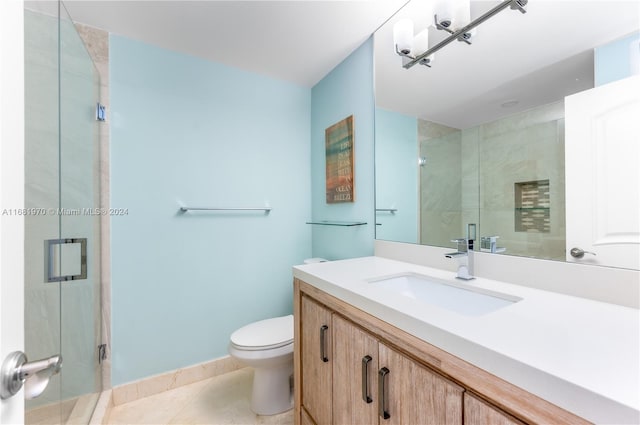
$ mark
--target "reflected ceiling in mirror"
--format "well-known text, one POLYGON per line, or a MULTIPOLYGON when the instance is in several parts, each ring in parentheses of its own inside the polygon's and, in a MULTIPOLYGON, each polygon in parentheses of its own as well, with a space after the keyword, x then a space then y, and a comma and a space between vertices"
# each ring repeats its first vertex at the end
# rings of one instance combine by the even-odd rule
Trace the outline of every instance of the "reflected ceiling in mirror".
MULTIPOLYGON (((400 20, 408 18, 413 20, 416 33, 429 27, 431 45, 449 35, 433 28, 433 21, 427 1, 412 0, 375 33, 376 107, 462 129, 467 128, 540 105, 556 101, 567 95, 593 87, 593 48, 638 30, 638 1, 559 1, 529 0, 526 15, 507 9, 480 25, 471 45, 455 41, 436 53, 432 68, 417 65, 408 70, 402 67, 402 58, 395 54, 393 47, 393 25, 400 20)), ((500 2, 471 1, 472 19, 480 15, 500 2)))

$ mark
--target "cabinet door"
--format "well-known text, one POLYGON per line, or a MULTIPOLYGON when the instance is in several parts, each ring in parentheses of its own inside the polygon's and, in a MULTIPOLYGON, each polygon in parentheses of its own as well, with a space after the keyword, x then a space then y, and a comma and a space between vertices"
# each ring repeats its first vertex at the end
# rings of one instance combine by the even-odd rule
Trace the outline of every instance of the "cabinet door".
POLYGON ((340 316, 334 314, 333 319, 333 424, 338 425, 346 425, 357 424, 361 425, 378 424, 376 397, 378 361, 378 343, 376 339, 340 316))
POLYGON ((463 416, 462 396, 463 389, 398 352, 380 343, 379 348, 379 387, 378 402, 383 404, 380 410, 380 424, 406 424, 461 425, 463 416))
POLYGON ((488 424, 495 425, 523 425, 523 423, 507 414, 472 395, 465 393, 464 396, 464 425, 484 425, 488 424))
POLYGON ((323 425, 332 423, 332 374, 331 341, 332 326, 331 319, 331 312, 321 305, 302 295, 301 308, 301 353, 302 375, 302 404, 310 415, 317 425, 323 425))

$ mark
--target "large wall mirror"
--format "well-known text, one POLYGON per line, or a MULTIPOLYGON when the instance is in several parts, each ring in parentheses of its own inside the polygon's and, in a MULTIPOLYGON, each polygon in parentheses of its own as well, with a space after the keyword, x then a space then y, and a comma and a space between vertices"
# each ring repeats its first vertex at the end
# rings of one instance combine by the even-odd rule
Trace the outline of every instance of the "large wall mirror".
MULTIPOLYGON (((577 171, 573 163, 585 147, 598 144, 578 134, 576 127, 594 127, 593 121, 575 120, 573 110, 583 104, 606 105, 605 97, 621 98, 605 91, 640 78, 640 1, 559 1, 529 0, 525 13, 507 8, 478 26, 472 33, 471 45, 456 40, 435 53, 429 67, 418 64, 406 70, 394 47, 394 25, 407 18, 413 22, 414 50, 427 34, 431 47, 450 35, 434 27, 434 16, 442 1, 412 0, 375 33, 376 153, 376 239, 454 248, 452 239, 465 237, 468 223, 478 224, 476 249, 494 253, 638 269, 640 238, 638 219, 640 188, 640 166, 639 92, 621 107, 602 108, 620 112, 614 119, 607 115, 606 140, 594 150, 591 169, 577 171), (609 225, 608 236, 593 246, 570 235, 595 233, 593 224, 576 229, 583 216, 597 215, 609 225), (601 197, 589 203, 574 196, 575 185, 598 188, 601 197), (605 254, 606 245, 619 245, 614 254, 605 254), (569 255, 573 247, 587 252, 580 256, 569 255), (585 144, 575 147, 577 137, 585 144), (567 146, 570 133, 573 147, 567 146), (584 173, 581 178, 571 174, 584 173)), ((469 18, 475 19, 502 2, 471 1, 469 18)), ((629 93, 629 84, 619 89, 629 93)))

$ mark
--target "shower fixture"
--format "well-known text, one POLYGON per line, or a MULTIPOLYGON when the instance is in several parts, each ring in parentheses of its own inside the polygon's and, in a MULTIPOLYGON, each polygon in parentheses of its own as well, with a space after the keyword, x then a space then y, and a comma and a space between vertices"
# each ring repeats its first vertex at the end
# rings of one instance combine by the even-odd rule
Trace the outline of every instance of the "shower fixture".
POLYGON ((404 19, 397 22, 394 26, 393 32, 395 52, 403 58, 403 68, 408 69, 419 63, 430 68, 436 52, 452 42, 457 40, 470 45, 476 28, 490 18, 509 7, 513 10, 518 10, 524 14, 528 0, 505 0, 473 21, 470 20, 470 0, 437 0, 434 9, 434 28, 450 33, 448 37, 431 47, 428 47, 428 27, 414 36, 414 24, 410 19, 404 19))

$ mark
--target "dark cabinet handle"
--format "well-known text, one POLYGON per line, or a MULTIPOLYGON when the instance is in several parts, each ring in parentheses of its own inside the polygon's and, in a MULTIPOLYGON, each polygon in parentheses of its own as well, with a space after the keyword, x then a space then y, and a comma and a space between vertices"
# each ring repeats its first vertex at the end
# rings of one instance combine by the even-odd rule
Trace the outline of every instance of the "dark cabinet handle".
POLYGON ((327 325, 322 325, 320 329, 320 353, 321 359, 324 363, 329 361, 329 359, 326 355, 326 331, 329 329, 327 325))
POLYGON ((368 366, 372 359, 372 356, 367 355, 362 358, 362 396, 363 400, 367 403, 372 403, 373 400, 369 394, 368 390, 369 388, 369 379, 368 366))
POLYGON ((388 396, 386 393, 386 387, 385 378, 390 372, 388 368, 384 367, 379 370, 378 389, 378 412, 380 417, 385 420, 390 418, 390 414, 387 412, 386 405, 386 399, 388 396))

